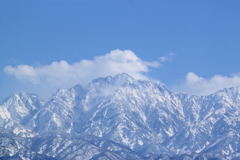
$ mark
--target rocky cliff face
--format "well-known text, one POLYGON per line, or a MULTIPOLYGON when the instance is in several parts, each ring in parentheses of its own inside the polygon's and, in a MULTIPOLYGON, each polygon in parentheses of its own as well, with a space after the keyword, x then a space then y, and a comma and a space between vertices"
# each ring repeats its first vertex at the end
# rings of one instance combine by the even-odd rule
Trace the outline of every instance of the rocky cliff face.
POLYGON ((44 102, 37 95, 22 92, 18 94, 14 94, 7 98, 0 107, 1 145, 5 148, 0 151, 0 157, 4 158, 15 157, 25 159, 32 159, 32 157, 46 159, 136 159, 175 158, 195 159, 207 157, 221 159, 227 158, 231 159, 240 157, 240 87, 236 87, 222 90, 208 96, 198 96, 183 94, 177 94, 170 91, 162 84, 143 80, 136 80, 124 73, 112 77, 110 76, 93 80, 88 86, 84 88, 79 84, 69 89, 59 89, 49 102, 44 102))

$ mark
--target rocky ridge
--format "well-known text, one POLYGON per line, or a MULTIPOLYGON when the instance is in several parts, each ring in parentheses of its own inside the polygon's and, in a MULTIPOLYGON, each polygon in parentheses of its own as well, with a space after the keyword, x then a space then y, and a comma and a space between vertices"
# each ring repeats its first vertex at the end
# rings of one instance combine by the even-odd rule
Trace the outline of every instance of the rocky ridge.
POLYGON ((206 96, 198 96, 179 93, 174 93, 168 90, 163 84, 144 80, 136 80, 124 73, 112 77, 110 76, 93 80, 89 85, 84 88, 79 84, 71 88, 63 88, 58 90, 49 101, 45 102, 36 94, 22 92, 17 94, 13 94, 4 101, 0 107, 1 147, 0 154, 0 158, 31 159, 147 159, 207 159, 211 158, 224 159, 229 159, 240 158, 240 87, 235 87, 221 90, 213 94, 206 96))

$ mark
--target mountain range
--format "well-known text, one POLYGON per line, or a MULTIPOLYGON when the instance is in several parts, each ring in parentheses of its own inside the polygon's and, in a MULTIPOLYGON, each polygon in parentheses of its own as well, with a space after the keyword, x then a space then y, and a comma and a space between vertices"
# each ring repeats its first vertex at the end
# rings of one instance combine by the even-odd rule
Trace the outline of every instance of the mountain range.
POLYGON ((135 159, 190 160, 215 159, 219 160, 232 159, 240 159, 240 87, 227 88, 207 96, 200 96, 181 93, 174 93, 167 89, 162 83, 143 80, 136 80, 127 74, 123 73, 113 77, 109 76, 96 79, 83 88, 79 83, 71 88, 60 88, 48 101, 44 101, 38 94, 22 92, 8 96, 0 106, 0 159, 60 159, 64 160, 69 159, 135 159))

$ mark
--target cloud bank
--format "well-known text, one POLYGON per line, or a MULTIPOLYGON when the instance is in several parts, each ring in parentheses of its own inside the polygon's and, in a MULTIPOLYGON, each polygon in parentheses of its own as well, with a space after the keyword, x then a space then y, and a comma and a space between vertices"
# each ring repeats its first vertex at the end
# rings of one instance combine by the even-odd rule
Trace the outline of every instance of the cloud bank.
POLYGON ((180 83, 176 84, 172 87, 173 90, 177 92, 187 93, 197 95, 208 95, 216 92, 224 88, 228 88, 236 86, 240 86, 240 73, 234 74, 233 74, 229 76, 216 75, 208 79, 202 78, 204 77, 199 77, 199 76, 192 72, 189 72, 186 76, 184 80, 180 83))
POLYGON ((84 85, 88 84, 91 80, 96 78, 101 77, 112 75, 112 76, 123 72, 127 73, 133 77, 137 79, 149 79, 143 74, 149 72, 151 67, 159 67, 160 63, 156 61, 150 62, 142 60, 138 57, 132 51, 128 50, 123 51, 118 49, 112 51, 109 53, 102 56, 97 56, 92 60, 82 60, 74 64, 70 64, 63 60, 59 62, 54 62, 49 65, 41 66, 36 67, 27 65, 19 65, 15 67, 11 66, 6 66, 3 71, 8 74, 16 77, 17 79, 29 82, 33 84, 44 85, 50 88, 70 87, 78 83, 84 85))
MULTIPOLYGON (((159 58, 159 62, 157 61, 150 62, 141 60, 135 53, 130 50, 121 50, 117 49, 112 51, 109 53, 102 56, 97 56, 90 60, 82 60, 78 62, 71 64, 63 60, 59 62, 53 62, 48 65, 41 66, 19 65, 15 67, 11 66, 6 66, 3 71, 8 74, 13 76, 17 79, 29 83, 29 88, 35 88, 33 92, 42 91, 38 94, 49 94, 49 91, 54 92, 58 89, 64 87, 71 87, 79 83, 84 86, 85 86, 94 79, 99 77, 103 77, 111 75, 113 76, 123 72, 127 73, 136 79, 149 79, 146 75, 150 70, 152 68, 156 68, 161 67, 163 62, 170 61, 175 54, 171 53, 167 55, 159 58)), ((171 86, 170 87, 172 91, 177 92, 187 93, 197 95, 206 95, 211 94, 221 89, 226 88, 237 86, 240 86, 240 73, 229 76, 216 75, 208 79, 199 76, 192 72, 190 72, 186 75, 185 79, 178 83, 171 86)))

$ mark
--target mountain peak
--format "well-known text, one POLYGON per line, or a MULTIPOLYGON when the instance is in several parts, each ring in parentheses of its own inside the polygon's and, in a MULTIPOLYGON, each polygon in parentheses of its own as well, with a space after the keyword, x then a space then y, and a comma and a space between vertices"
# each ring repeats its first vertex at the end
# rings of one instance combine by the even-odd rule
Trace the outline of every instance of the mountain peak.
POLYGON ((133 78, 129 75, 126 73, 120 73, 122 74, 118 74, 114 76, 115 79, 128 80, 133 80, 133 78))
POLYGON ((236 87, 226 88, 225 88, 214 93, 212 95, 224 96, 225 94, 225 96, 228 95, 239 95, 240 93, 240 86, 234 86, 236 87))
POLYGON ((117 86, 119 87, 123 85, 124 84, 134 81, 134 79, 132 77, 125 73, 120 73, 122 74, 118 74, 113 77, 112 76, 102 77, 92 80, 92 81, 88 86, 87 88, 91 86, 92 87, 99 87, 114 86, 116 87, 117 86))
POLYGON ((15 100, 19 99, 19 100, 24 102, 25 103, 26 101, 33 100, 38 100, 39 102, 39 103, 43 104, 44 102, 44 100, 38 95, 33 93, 29 93, 22 91, 21 92, 12 94, 6 98, 4 100, 2 104, 3 105, 5 103, 10 103, 15 102, 15 100))

